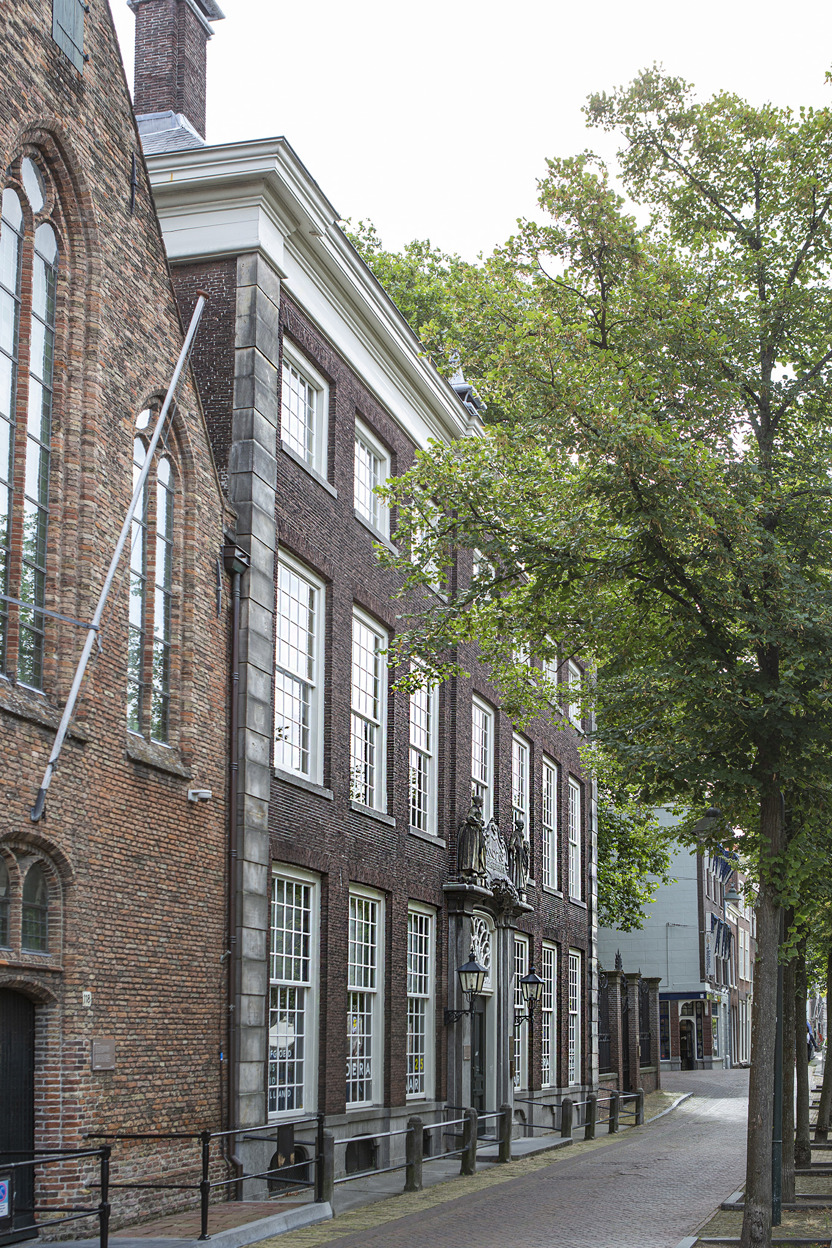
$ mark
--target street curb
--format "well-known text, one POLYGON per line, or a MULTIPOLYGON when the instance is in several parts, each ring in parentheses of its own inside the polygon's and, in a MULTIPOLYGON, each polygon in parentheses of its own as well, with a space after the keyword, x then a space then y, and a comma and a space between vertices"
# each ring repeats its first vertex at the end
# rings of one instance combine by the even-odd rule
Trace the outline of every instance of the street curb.
MULTIPOLYGON (((311 1203, 210 1235, 211 1248, 244 1248, 285 1232, 301 1229, 331 1219, 333 1215, 330 1203, 311 1203)), ((141 1237, 121 1236, 116 1232, 110 1236, 110 1244, 115 1248, 198 1248, 199 1242, 196 1237, 141 1237)), ((99 1239, 64 1241, 48 1241, 48 1248, 99 1248, 99 1239)))
POLYGON ((654 1122, 673 1111, 682 1103, 693 1096, 694 1092, 688 1092, 679 1096, 669 1107, 645 1121, 644 1125, 654 1122))

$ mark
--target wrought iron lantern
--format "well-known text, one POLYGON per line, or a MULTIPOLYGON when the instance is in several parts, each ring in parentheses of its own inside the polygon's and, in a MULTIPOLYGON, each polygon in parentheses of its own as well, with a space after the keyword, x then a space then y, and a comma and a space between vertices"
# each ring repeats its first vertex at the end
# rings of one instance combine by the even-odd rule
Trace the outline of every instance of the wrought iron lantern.
POLYGON ((519 980, 524 1004, 527 1012, 523 1014, 515 1014, 514 1024, 517 1029, 525 1022, 529 1023, 530 1030, 533 1030, 534 1014, 535 1008, 539 1005, 542 999, 545 983, 536 973, 533 962, 530 972, 519 980))
POLYGON ((462 991, 468 1003, 468 1009, 457 1010, 445 1009, 444 1022, 448 1025, 457 1021, 464 1016, 473 1013, 475 1000, 482 992, 488 974, 487 969, 477 962, 473 947, 468 961, 457 970, 462 991))

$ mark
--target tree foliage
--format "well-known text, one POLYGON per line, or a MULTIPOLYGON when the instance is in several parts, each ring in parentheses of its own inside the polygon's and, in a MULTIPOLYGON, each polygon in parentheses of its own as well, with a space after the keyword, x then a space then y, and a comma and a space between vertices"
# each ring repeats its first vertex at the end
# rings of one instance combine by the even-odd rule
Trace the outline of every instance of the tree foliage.
POLYGON ((699 103, 686 83, 653 69, 626 88, 588 101, 588 123, 621 135, 620 175, 635 212, 613 190, 607 169, 590 153, 550 161, 539 188, 543 221, 521 223, 516 235, 456 288, 444 346, 460 349, 468 378, 506 419, 485 438, 429 448, 389 492, 399 509, 400 567, 412 584, 430 567, 452 567, 459 548, 481 551, 473 581, 447 576, 444 592, 397 642, 442 673, 461 642, 478 641, 516 714, 535 714, 551 694, 541 677, 523 677, 511 657, 518 644, 543 657, 574 655, 591 660, 598 738, 637 784, 643 801, 683 800, 695 807, 715 802, 742 832, 759 880, 757 1008, 752 1065, 744 1248, 768 1239, 774 990, 779 918, 788 863, 802 854, 799 838, 787 840, 782 810, 830 813, 832 686, 827 658, 832 647, 832 489, 832 345, 832 113, 753 107, 726 92, 699 103))

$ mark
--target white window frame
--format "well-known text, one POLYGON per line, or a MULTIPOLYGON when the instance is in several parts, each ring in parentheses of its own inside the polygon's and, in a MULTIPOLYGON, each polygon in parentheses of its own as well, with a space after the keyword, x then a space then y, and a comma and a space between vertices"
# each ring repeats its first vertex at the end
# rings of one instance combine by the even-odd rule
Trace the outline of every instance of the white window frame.
POLYGON ((573 699, 570 692, 573 685, 580 685, 583 675, 577 663, 571 659, 567 661, 566 672, 567 695, 565 700, 567 704, 567 714, 571 723, 578 731, 582 731, 582 722, 580 712, 580 704, 573 699))
POLYGON ((323 782, 324 703, 323 698, 324 672, 324 633, 326 617, 326 584, 308 568, 282 549, 278 551, 275 614, 275 671, 286 675, 309 688, 309 766, 307 771, 289 764, 279 755, 277 737, 277 687, 275 691, 274 720, 274 761, 276 769, 318 784, 323 782), (282 566, 313 589, 316 594, 313 627, 312 677, 307 681, 279 662, 280 647, 279 634, 281 621, 280 608, 280 570, 282 566))
POLYGON ((557 1026, 558 950, 555 943, 544 941, 542 947, 541 974, 544 984, 541 1002, 541 1035, 542 1087, 557 1087, 558 1053, 558 1039, 557 1026))
MULTIPOLYGON (((527 936, 514 932, 514 939, 513 979, 514 993, 514 1011, 516 1016, 526 1015, 527 1007, 524 998, 520 980, 529 973, 530 942, 527 936)), ((525 1020, 520 1026, 515 1026, 513 1030, 514 1082, 514 1091, 520 1091, 529 1087, 528 1056, 528 1024, 525 1020)))
POLYGON ((582 792, 580 784, 570 776, 568 783, 568 883, 570 900, 583 901, 583 882, 581 844, 582 810, 582 792))
MULTIPOLYGON (((386 629, 355 604, 353 610, 351 664, 350 757, 350 796, 360 805, 383 812, 387 810, 387 704, 388 698, 387 675, 387 650, 389 643, 389 636, 386 629), (369 717, 355 705, 355 662, 356 624, 364 627, 374 635, 379 644, 376 652, 379 665, 378 672, 378 714, 377 718, 369 717), (369 801, 364 800, 368 796, 366 785, 361 784, 359 797, 358 781, 354 773, 358 764, 354 743, 356 739, 355 728, 358 721, 374 729, 374 778, 369 801)), ((361 765, 367 767, 366 754, 361 765)))
POLYGON ((282 347, 280 386, 281 443, 290 455, 315 474, 326 480, 327 475, 329 384, 302 352, 284 335, 282 347), (314 393, 316 397, 312 428, 311 448, 299 450, 285 437, 283 416, 284 406, 284 388, 286 381, 283 370, 285 364, 294 370, 314 393))
POLYGON ((493 707, 475 695, 472 702, 472 789, 482 793, 483 797, 483 817, 487 824, 493 814, 495 739, 496 716, 493 707), (474 725, 476 721, 475 711, 484 716, 487 734, 485 758, 486 777, 478 776, 474 766, 474 725))
POLYGON ((569 953, 568 1001, 569 1021, 568 1048, 568 1082, 571 1087, 581 1082, 582 1033, 581 1022, 582 954, 579 950, 570 948, 569 953))
POLYGON ((542 883, 544 888, 559 891, 558 833, 559 767, 553 760, 544 754, 542 762, 542 863, 542 883))
POLYGON ((267 1107, 271 1088, 271 1015, 273 990, 283 987, 296 987, 304 992, 303 1009, 305 1023, 302 1090, 303 1104, 284 1110, 268 1110, 268 1121, 304 1117, 317 1111, 319 1026, 320 940, 320 880, 316 875, 292 866, 273 864, 269 900, 269 1000, 267 1004, 268 1025, 267 1030, 267 1107), (274 892, 277 879, 309 888, 310 921, 309 940, 309 968, 306 978, 274 977, 274 892))
POLYGON ((529 843, 531 838, 530 815, 530 786, 531 748, 529 742, 517 733, 512 734, 512 814, 521 816, 523 820, 525 840, 529 843))
POLYGON ((389 540, 390 528, 390 514, 387 502, 371 491, 375 486, 383 484, 391 476, 391 456, 389 451, 366 424, 357 416, 355 420, 354 455, 354 511, 360 521, 372 530, 389 540), (369 513, 359 501, 358 479, 358 449, 359 443, 377 463, 376 478, 371 487, 370 494, 369 513))
POLYGON ((410 829, 426 835, 437 836, 438 750, 438 721, 439 699, 437 686, 420 687, 411 694, 408 703, 409 750, 408 789, 409 823, 410 829), (425 698, 428 723, 428 749, 413 743, 413 724, 414 702, 417 698, 425 698), (421 827, 413 821, 414 772, 418 770, 425 779, 427 787, 427 800, 424 814, 425 826, 421 827))
POLYGON ((383 1097, 384 1025, 384 987, 385 909, 383 896, 375 891, 351 884, 348 897, 348 917, 347 950, 348 956, 347 979, 347 1092, 349 1088, 350 1062, 359 1062, 361 1057, 351 1055, 350 1046, 354 1032, 352 1021, 352 994, 357 993, 370 997, 370 1058, 371 1062, 370 1097, 362 1100, 346 1100, 346 1107, 350 1109, 368 1105, 381 1104, 383 1097), (375 904, 375 968, 374 983, 372 987, 354 983, 350 975, 349 946, 351 942, 349 931, 353 913, 353 900, 375 904))
POLYGON ((407 987, 406 1093, 407 1101, 429 1100, 434 1097, 435 1085, 435 976, 436 954, 436 915, 433 909, 412 901, 408 906, 407 987), (421 989, 411 992, 411 918, 427 921, 428 941, 427 964, 427 991, 421 989), (411 1002, 420 1002, 424 1031, 423 1037, 422 1070, 410 1071, 411 1059, 418 1057, 411 1025, 411 1002), (417 1080, 421 1074, 421 1087, 411 1091, 411 1080, 417 1080))

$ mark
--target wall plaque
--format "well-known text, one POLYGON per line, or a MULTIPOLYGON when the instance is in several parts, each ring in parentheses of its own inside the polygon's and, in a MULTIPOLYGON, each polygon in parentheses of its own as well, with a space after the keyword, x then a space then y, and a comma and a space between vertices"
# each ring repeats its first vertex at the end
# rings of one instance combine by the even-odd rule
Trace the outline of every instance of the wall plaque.
POLYGON ((115 1039, 111 1037, 92 1038, 91 1045, 91 1070, 113 1070, 115 1066, 115 1039))

